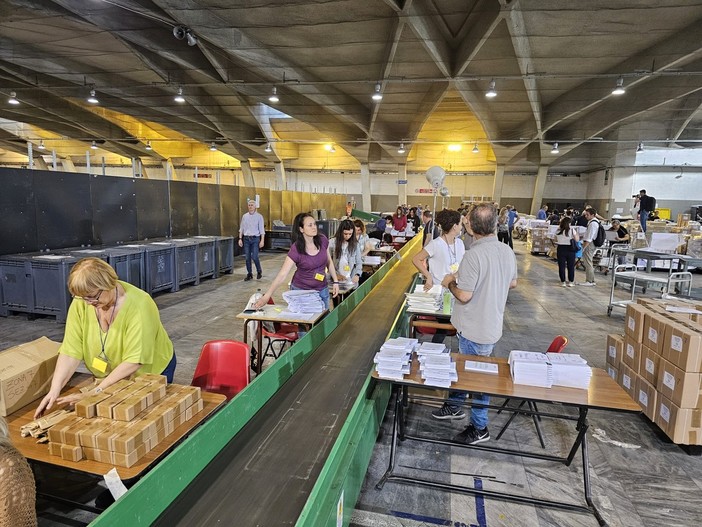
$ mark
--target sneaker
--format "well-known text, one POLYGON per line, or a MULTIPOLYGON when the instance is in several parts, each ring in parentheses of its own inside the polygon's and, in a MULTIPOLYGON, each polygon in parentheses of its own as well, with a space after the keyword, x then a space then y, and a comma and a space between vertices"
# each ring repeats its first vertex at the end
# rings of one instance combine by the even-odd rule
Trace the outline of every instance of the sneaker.
POLYGON ((594 282, 580 282, 576 284, 579 286, 596 286, 596 283, 594 282))
POLYGON ((454 437, 454 441, 468 445, 472 445, 484 442, 490 440, 490 436, 488 428, 486 427, 479 431, 472 423, 465 430, 454 437))
POLYGON ((562 287, 567 287, 567 283, 566 282, 562 282, 562 287))
POLYGON ((444 420, 459 420, 464 418, 466 414, 460 407, 453 407, 447 403, 444 403, 441 408, 436 410, 432 411, 432 415, 435 419, 444 420))
POLYGON ((249 281, 253 279, 253 275, 251 274, 247 274, 247 275, 244 280, 245 281, 249 281))
POLYGON ((573 282, 569 282, 568 285, 568 287, 574 287, 575 285, 575 283, 573 282))
POLYGON ((260 273, 257 273, 257 275, 256 279, 259 280, 262 278, 262 273, 258 272, 260 273))

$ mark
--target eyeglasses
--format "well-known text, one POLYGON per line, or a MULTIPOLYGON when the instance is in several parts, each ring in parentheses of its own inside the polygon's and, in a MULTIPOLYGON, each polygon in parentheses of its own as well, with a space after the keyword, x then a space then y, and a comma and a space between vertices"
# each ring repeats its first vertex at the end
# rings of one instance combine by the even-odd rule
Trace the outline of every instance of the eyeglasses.
POLYGON ((84 301, 89 304, 97 304, 101 295, 103 291, 101 291, 94 297, 85 297, 75 296, 74 298, 80 299, 84 301))

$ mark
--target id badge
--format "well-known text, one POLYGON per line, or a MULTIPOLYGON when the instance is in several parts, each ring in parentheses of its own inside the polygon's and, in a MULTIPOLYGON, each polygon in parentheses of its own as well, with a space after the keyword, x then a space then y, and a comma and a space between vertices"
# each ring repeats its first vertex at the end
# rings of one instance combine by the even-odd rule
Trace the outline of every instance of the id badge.
POLYGON ((455 263, 450 265, 450 270, 452 274, 454 274, 458 271, 459 265, 460 264, 455 263))
POLYGON ((343 269, 344 271, 348 272, 350 271, 350 267, 349 265, 345 265, 343 269))
POLYGON ((98 357, 95 357, 92 362, 92 368, 96 370, 101 373, 105 373, 108 365, 108 363, 104 360, 98 357))
POLYGON ((314 277, 316 281, 324 281, 325 277, 324 275, 320 273, 316 273, 314 277))

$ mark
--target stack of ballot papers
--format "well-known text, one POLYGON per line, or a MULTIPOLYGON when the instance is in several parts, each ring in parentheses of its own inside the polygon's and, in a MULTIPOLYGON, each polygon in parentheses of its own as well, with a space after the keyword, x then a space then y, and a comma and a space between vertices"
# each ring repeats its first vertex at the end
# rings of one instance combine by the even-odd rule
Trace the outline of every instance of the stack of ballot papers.
POLYGON ((498 364, 490 362, 477 361, 465 360, 464 367, 465 371, 480 373, 486 373, 496 375, 498 374, 498 364))
POLYGON ((407 306, 410 311, 415 312, 421 312, 432 313, 441 312, 443 307, 442 300, 442 286, 439 284, 434 285, 429 291, 425 292, 423 284, 417 284, 412 293, 405 293, 407 301, 407 306))
POLYGON ((403 376, 410 373, 410 362, 412 353, 419 340, 401 337, 392 339, 388 339, 381 347, 379 352, 375 354, 374 361, 378 375, 382 378, 394 380, 402 380, 403 376))
POLYGON ((416 350, 420 366, 420 375, 426 385, 449 388, 452 382, 456 382, 458 379, 455 362, 452 362, 449 349, 442 343, 423 342, 416 350))
POLYGON ((552 365, 547 355, 543 353, 515 350, 511 350, 508 361, 512 377, 513 383, 518 384, 550 388, 553 383, 553 372, 552 365))
POLYGON ((325 311, 326 309, 318 292, 313 290, 290 290, 282 293, 283 298, 288 304, 288 311, 295 313, 320 313, 325 311))
POLYGON ((577 354, 553 353, 547 353, 547 357, 552 365, 553 381, 553 386, 561 386, 582 389, 588 389, 592 374, 592 370, 581 356, 577 354))
POLYGON ((362 260, 363 264, 368 265, 379 265, 383 262, 381 262, 381 257, 379 256, 373 256, 367 255, 362 257, 362 260))

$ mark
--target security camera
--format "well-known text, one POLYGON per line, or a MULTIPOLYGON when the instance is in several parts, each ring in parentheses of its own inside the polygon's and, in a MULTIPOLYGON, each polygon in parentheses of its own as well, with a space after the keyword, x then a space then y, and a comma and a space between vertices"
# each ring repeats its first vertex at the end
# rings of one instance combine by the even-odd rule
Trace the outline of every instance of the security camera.
POLYGON ((176 39, 181 40, 185 39, 186 37, 187 31, 185 27, 180 25, 178 25, 173 27, 173 34, 176 39))

